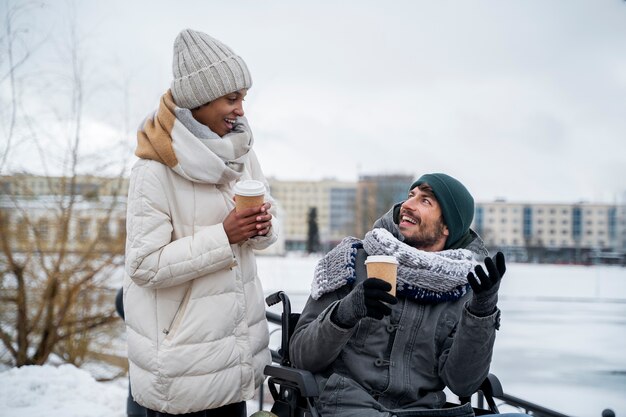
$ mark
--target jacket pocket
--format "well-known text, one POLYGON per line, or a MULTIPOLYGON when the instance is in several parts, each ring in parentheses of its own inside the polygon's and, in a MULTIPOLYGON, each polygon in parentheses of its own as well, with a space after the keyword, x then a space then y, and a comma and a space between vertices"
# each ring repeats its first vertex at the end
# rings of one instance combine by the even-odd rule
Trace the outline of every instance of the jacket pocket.
POLYGON ((392 414, 401 417, 474 417, 475 415, 472 407, 470 403, 468 403, 458 406, 455 405, 448 408, 432 409, 403 410, 394 410, 392 414))
POLYGON ((192 285, 190 285, 187 289, 181 302, 168 328, 164 329, 163 331, 166 335, 163 342, 170 342, 171 340, 177 332, 178 328, 179 328, 185 313, 190 298, 192 285))
POLYGON ((333 373, 328 379, 320 395, 318 404, 321 416, 348 417, 361 416, 366 417, 389 417, 390 413, 383 409, 383 407, 372 397, 368 391, 353 379, 333 373))
POLYGON ((322 415, 335 415, 337 410, 338 400, 343 387, 343 377, 335 373, 332 373, 326 382, 322 391, 320 394, 319 401, 320 411, 322 415))

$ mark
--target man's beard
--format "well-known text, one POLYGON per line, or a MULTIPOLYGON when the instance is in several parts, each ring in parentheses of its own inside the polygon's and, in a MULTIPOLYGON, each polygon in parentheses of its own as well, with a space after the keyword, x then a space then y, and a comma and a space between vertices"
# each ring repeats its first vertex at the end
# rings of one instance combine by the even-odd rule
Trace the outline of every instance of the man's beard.
POLYGON ((444 224, 440 218, 436 223, 430 227, 421 229, 417 234, 408 237, 404 235, 404 242, 408 245, 418 249, 423 248, 427 248, 432 246, 439 242, 442 236, 444 236, 444 224))

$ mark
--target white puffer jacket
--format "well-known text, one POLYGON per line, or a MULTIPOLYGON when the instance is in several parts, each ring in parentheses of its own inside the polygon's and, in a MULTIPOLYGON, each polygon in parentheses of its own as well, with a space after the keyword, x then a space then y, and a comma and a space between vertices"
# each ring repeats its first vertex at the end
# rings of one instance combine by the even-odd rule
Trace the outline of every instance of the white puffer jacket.
MULTIPOLYGON (((148 119, 143 132, 139 133, 137 154, 141 158, 132 169, 127 212, 126 276, 124 284, 124 300, 132 394, 137 403, 154 410, 175 414, 211 409, 252 398, 256 387, 263 381, 263 367, 270 362, 269 341, 262 290, 252 249, 264 249, 276 240, 276 226, 274 219, 268 236, 252 238, 240 245, 230 245, 221 222, 234 206, 232 189, 235 179, 213 184, 216 169, 207 167, 209 149, 176 118, 179 110, 166 94, 154 119, 148 119), (163 141, 163 129, 171 138, 169 144, 163 141)), ((239 179, 254 179, 266 182, 251 146, 236 154, 239 179)))

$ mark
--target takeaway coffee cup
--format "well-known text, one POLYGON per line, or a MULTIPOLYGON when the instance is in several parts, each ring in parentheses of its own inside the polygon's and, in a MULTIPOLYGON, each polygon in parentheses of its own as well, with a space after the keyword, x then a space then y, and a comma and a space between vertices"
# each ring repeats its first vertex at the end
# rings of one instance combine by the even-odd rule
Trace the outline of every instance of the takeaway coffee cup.
POLYGON ((396 282, 398 262, 394 256, 375 255, 371 256, 368 256, 365 262, 368 279, 373 277, 381 279, 391 284, 391 289, 389 293, 395 296, 396 294, 396 282))
POLYGON ((264 202, 266 189, 264 185, 261 181, 253 180, 242 180, 244 181, 237 182, 234 187, 236 210, 240 211, 247 208, 254 207, 260 207, 264 202))

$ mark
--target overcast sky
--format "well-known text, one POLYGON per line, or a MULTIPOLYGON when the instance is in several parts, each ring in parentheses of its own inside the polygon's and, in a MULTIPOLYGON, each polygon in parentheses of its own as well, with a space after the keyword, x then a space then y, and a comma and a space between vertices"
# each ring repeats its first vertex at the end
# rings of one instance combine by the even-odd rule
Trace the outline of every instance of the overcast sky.
MULTIPOLYGON (((514 201, 571 202, 577 201, 610 202, 622 200, 626 189, 626 0, 414 1, 276 1, 169 1, 85 0, 76 3, 76 15, 92 82, 129 92, 125 117, 130 127, 126 142, 134 144, 133 130, 171 84, 172 41, 183 27, 201 30, 226 43, 246 61, 254 81, 244 107, 255 136, 255 147, 266 175, 286 180, 331 178, 354 181, 362 174, 397 173, 417 176, 429 172, 446 172, 463 181, 478 200, 487 201, 501 197, 514 201)), ((111 107, 92 105, 83 124, 93 144, 110 141, 123 127, 111 107)), ((67 25, 67 3, 59 2, 29 12, 33 26, 59 37, 67 25)))

